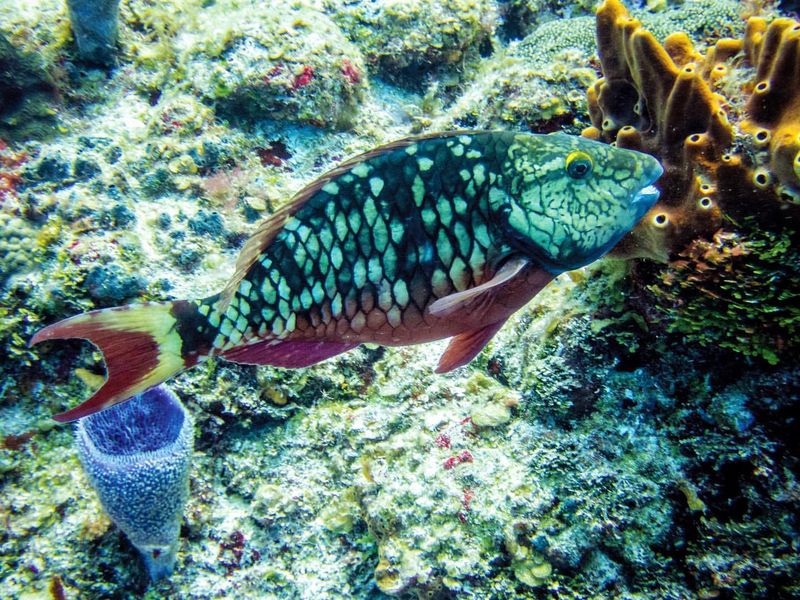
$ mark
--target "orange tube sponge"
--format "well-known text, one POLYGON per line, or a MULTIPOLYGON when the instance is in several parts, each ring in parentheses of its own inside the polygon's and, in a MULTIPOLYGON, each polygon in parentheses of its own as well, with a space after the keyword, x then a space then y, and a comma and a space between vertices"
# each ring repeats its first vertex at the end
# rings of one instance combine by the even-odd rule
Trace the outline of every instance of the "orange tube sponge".
POLYGON ((800 204, 800 23, 790 19, 777 19, 768 25, 764 18, 750 17, 742 40, 720 39, 701 55, 684 32, 669 34, 663 46, 632 17, 619 0, 604 0, 597 11, 597 42, 603 76, 586 92, 592 125, 584 135, 651 153, 663 163, 665 172, 658 184, 662 197, 651 213, 613 252, 623 257, 644 256, 664 260, 698 237, 709 237, 719 228, 725 215, 734 219, 750 214, 766 220, 778 215, 787 202, 800 204))

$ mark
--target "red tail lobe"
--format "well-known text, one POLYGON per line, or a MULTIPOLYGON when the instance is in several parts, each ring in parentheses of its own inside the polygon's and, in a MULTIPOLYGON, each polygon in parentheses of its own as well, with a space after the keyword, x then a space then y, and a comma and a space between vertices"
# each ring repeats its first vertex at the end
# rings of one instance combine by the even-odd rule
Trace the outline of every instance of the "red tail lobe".
POLYGON ((100 411, 140 393, 170 377, 185 366, 181 351, 182 341, 176 329, 177 319, 172 313, 173 302, 165 303, 148 303, 94 311, 79 315, 49 326, 36 333, 31 340, 31 345, 50 340, 76 338, 86 339, 98 347, 104 356, 107 372, 107 380, 92 397, 75 408, 54 416, 56 420, 63 422, 75 420, 100 411))

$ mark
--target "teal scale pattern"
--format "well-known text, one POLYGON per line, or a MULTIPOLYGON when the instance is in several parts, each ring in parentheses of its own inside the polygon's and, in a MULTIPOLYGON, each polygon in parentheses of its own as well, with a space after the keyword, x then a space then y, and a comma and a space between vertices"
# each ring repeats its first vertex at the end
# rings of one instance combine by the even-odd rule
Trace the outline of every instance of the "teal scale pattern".
POLYGON ((401 340, 407 329, 424 323, 426 306, 437 299, 481 282, 487 263, 498 250, 493 235, 494 220, 490 214, 485 192, 491 184, 500 185, 500 168, 513 141, 513 134, 490 133, 425 139, 381 153, 355 165, 326 184, 304 203, 251 267, 222 316, 213 310, 214 299, 205 300, 209 319, 208 334, 215 333, 212 345, 219 352, 256 338, 281 338, 293 334, 313 338, 338 339, 389 325, 401 340))

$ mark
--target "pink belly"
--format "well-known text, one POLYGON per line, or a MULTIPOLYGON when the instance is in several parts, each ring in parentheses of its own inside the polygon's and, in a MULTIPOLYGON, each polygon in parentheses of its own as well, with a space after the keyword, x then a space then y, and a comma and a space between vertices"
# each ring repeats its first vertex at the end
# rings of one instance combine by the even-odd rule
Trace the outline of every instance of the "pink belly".
MULTIPOLYGON (((290 338, 299 339, 321 339, 338 342, 374 343, 389 346, 409 345, 428 342, 453 336, 504 320, 523 306, 554 277, 550 274, 537 269, 531 269, 526 274, 507 284, 492 297, 490 302, 473 302, 457 313, 441 319, 431 315, 426 308, 423 314, 412 304, 403 310, 396 309, 392 315, 375 306, 367 313, 357 313, 353 319, 342 318, 314 326, 299 318, 296 331, 290 338)), ((432 297, 429 306, 436 299, 432 297)))

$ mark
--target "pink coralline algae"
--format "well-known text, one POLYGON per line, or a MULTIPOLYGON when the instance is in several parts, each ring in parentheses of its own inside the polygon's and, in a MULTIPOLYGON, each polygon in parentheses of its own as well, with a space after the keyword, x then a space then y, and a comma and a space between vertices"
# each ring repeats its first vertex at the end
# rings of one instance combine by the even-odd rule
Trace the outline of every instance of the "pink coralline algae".
POLYGON ((461 523, 466 523, 468 519, 468 514, 471 510, 471 502, 475 499, 475 495, 474 491, 469 488, 464 488, 461 503, 462 501, 463 510, 459 511, 457 515, 461 523))
POLYGON ((314 68, 306 64, 302 69, 300 73, 296 75, 292 84, 291 89, 295 91, 307 85, 311 82, 314 77, 314 68))
POLYGON ((16 195, 16 190, 17 186, 21 181, 21 177, 15 170, 25 161, 27 157, 25 153, 16 153, 12 151, 4 141, 0 138, 0 202, 8 196, 16 195))
POLYGON ((361 80, 361 74, 359 71, 352 63, 349 59, 343 59, 341 69, 342 74, 348 81, 352 85, 358 84, 361 80))
POLYGON ((443 464, 444 469, 448 470, 452 469, 460 464, 468 462, 473 462, 473 457, 471 453, 467 450, 463 450, 460 454, 452 456, 445 460, 443 464))
POLYGON ((227 576, 231 576, 235 570, 240 568, 244 553, 244 549, 246 541, 244 534, 240 531, 234 531, 227 540, 220 542, 218 557, 220 564, 225 567, 227 576), (231 558, 226 558, 229 553, 231 558))

